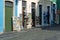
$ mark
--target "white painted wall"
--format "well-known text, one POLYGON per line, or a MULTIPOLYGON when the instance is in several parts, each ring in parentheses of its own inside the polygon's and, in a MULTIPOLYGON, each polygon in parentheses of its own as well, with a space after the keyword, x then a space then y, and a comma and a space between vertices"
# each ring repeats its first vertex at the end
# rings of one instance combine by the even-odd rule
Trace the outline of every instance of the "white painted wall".
MULTIPOLYGON (((27 15, 28 13, 32 13, 32 12, 31 8, 32 10, 31 6, 32 8, 31 3, 34 2, 35 4, 35 20, 37 15, 38 17, 39 15, 39 10, 38 6, 39 8, 38 4, 39 0, 28 0, 30 1, 26 0, 24 1, 27 1, 27 15)), ((35 22, 36 24, 36 21, 35 22)))
MULTIPOLYGON (((46 0, 23 0, 27 2, 27 8, 26 6, 27 12, 27 13, 31 13, 31 4, 32 2, 36 3, 36 7, 35 5, 36 9, 36 16, 39 16, 39 7, 38 2, 40 1, 39 5, 40 4, 42 4, 44 7, 43 8, 45 7, 46 8, 45 6, 47 6, 51 4, 49 0, 44 1, 46 0)), ((18 1, 18 17, 21 12, 22 14, 22 1, 20 1, 22 0, 18 1)), ((46 9, 45 8, 45 10, 46 10, 46 9)))
MULTIPOLYGON (((37 8, 37 5, 39 0, 23 0, 27 2, 27 8, 26 6, 27 11, 26 9, 28 15, 28 13, 31 13, 31 2, 37 3, 36 4, 36 10, 37 8)), ((18 1, 18 16, 19 18, 19 14, 22 13, 22 1, 18 1)), ((38 10, 37 10, 36 11, 36 15, 39 16, 38 10)))
POLYGON ((27 1, 27 13, 31 13, 31 4, 32 2, 36 3, 36 7, 35 5, 36 9, 36 16, 39 16, 39 13, 37 12, 38 10, 37 9, 38 1, 40 0, 28 0, 30 1, 26 0, 24 1, 27 1))
MULTIPOLYGON (((26 6, 27 11, 26 9, 28 15, 28 13, 31 13, 31 4, 32 2, 36 3, 36 16, 39 16, 39 6, 41 4, 43 6, 42 11, 43 9, 42 13, 44 13, 44 11, 47 11, 47 6, 50 6, 50 19, 52 19, 51 6, 51 1, 49 0, 23 0, 27 2, 27 8, 26 6), (39 1, 39 4, 38 3, 39 1)), ((22 15, 22 1, 20 0, 18 2, 18 17, 19 17, 21 13, 22 15)), ((43 18, 43 14, 42 16, 42 20, 45 20, 43 18)), ((42 21, 43 23, 41 24, 44 24, 44 21, 42 21)), ((51 20, 50 21, 51 23, 51 20)))
POLYGON ((22 1, 20 1, 22 0, 18 1, 18 9, 17 7, 18 11, 17 9, 18 12, 17 17, 21 16, 19 15, 22 14, 22 1))

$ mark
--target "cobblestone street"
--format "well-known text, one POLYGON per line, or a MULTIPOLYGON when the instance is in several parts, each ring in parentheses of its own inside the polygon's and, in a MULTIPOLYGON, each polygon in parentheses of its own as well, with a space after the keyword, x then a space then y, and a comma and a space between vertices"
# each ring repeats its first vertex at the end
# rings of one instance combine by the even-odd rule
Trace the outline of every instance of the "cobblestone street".
POLYGON ((60 26, 59 25, 57 26, 45 28, 41 29, 43 28, 33 28, 28 30, 24 30, 20 32, 15 32, 5 33, 1 35, 0 36, 0 40, 60 40, 60 26))

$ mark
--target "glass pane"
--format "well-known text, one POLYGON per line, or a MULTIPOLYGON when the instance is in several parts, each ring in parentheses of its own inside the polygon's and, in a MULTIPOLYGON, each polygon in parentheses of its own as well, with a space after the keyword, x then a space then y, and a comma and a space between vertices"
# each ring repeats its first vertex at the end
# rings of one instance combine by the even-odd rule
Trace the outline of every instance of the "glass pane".
POLYGON ((22 1, 22 6, 25 7, 26 7, 26 1, 22 1))
POLYGON ((6 1, 5 4, 5 6, 8 6, 12 7, 13 5, 13 3, 11 2, 6 1))
POLYGON ((35 7, 35 4, 36 3, 32 2, 32 7, 36 8, 35 7))

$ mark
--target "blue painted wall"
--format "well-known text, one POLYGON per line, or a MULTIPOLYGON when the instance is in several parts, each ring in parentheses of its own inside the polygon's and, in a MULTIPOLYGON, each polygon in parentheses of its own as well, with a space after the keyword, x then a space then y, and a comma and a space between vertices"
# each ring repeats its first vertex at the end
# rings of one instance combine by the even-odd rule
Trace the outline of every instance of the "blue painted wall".
POLYGON ((3 0, 0 0, 0 32, 3 32, 3 0))
POLYGON ((15 16, 17 16, 17 10, 18 0, 15 0, 15 16))

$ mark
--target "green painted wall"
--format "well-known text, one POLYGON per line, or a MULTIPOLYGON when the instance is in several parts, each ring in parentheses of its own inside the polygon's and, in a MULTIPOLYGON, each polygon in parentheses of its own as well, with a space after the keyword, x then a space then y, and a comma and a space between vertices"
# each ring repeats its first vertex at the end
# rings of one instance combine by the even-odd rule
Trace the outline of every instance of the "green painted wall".
POLYGON ((60 0, 58 0, 56 1, 57 5, 57 9, 59 9, 60 11, 60 0))
POLYGON ((56 0, 51 0, 52 2, 56 2, 56 0))
MULTIPOLYGON (((57 10, 60 10, 60 0, 58 0, 56 1, 57 5, 57 10)), ((59 17, 59 25, 60 23, 60 13, 58 13, 59 17)))

